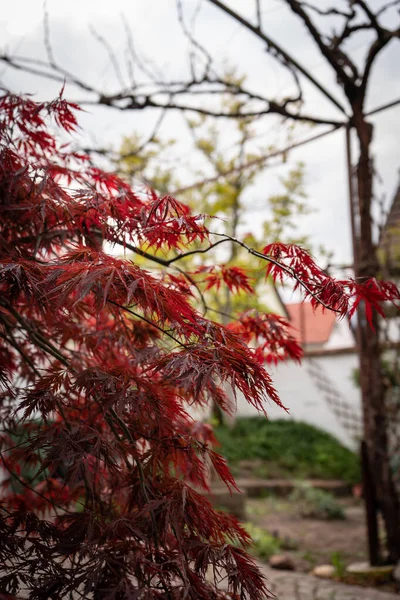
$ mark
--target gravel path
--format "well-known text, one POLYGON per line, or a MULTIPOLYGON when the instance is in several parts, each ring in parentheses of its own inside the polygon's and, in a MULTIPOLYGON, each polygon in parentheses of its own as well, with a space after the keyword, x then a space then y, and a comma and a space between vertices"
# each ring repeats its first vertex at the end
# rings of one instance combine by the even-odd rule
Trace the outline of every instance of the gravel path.
POLYGON ((311 575, 274 570, 264 565, 259 565, 269 584, 269 588, 276 596, 278 600, 400 600, 400 594, 389 593, 370 588, 366 588, 358 586, 353 586, 315 577, 311 575))

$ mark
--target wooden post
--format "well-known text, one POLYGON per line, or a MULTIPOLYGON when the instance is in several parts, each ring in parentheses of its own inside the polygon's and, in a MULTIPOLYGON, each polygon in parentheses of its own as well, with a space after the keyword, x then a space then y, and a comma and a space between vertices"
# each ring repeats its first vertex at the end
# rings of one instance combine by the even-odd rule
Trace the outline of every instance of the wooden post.
POLYGON ((378 524, 378 508, 374 484, 368 458, 368 448, 364 439, 361 443, 361 459, 362 467, 363 489, 366 512, 368 543, 369 559, 371 566, 378 566, 380 562, 379 531, 378 524))
MULTIPOLYGON (((377 566, 380 562, 379 533, 378 528, 378 510, 375 486, 376 484, 373 479, 369 461, 367 444, 363 439, 360 449, 360 456, 362 471, 362 479, 365 505, 369 559, 371 566, 377 566)), ((351 150, 351 127, 349 123, 346 128, 346 150, 350 217, 353 254, 353 264, 355 273, 358 274, 360 257, 359 246, 360 241, 359 226, 357 221, 358 209, 358 204, 353 182, 353 168, 351 150)), ((356 344, 357 350, 359 357, 361 350, 360 329, 359 322, 356 331, 356 344)), ((361 363, 360 365, 360 378, 361 376, 361 363)), ((358 320, 360 317, 360 313, 358 313, 358 320)))

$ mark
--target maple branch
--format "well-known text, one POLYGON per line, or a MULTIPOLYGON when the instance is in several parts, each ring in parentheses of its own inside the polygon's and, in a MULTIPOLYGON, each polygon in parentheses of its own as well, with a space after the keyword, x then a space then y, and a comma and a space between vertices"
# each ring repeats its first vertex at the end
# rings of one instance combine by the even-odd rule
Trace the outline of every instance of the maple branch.
MULTIPOLYGON (((240 240, 227 234, 209 231, 210 236, 211 235, 223 238, 203 249, 196 249, 179 255, 169 260, 161 259, 145 252, 144 256, 150 260, 157 259, 154 261, 167 267, 173 263, 186 257, 192 255, 204 253, 208 252, 218 245, 228 241, 233 242, 244 248, 251 254, 263 260, 274 264, 284 271, 288 275, 302 286, 310 296, 314 298, 325 308, 339 313, 340 311, 329 306, 319 299, 318 294, 312 291, 302 279, 298 277, 294 269, 283 264, 269 256, 263 254, 252 248, 240 240)), ((110 301, 109 301, 140 318, 147 319, 127 308, 110 301)), ((156 325, 151 321, 147 320, 147 322, 158 328, 162 332, 171 337, 177 342, 181 343, 164 330, 156 325)), ((133 246, 126 244, 124 245, 136 253, 137 249, 133 246)), ((142 255, 140 250, 138 253, 142 255)))
POLYGON ((210 234, 218 236, 224 236, 225 240, 230 240, 235 243, 247 250, 251 254, 256 257, 276 265, 277 266, 293 279, 299 283, 307 292, 310 296, 314 298, 325 308, 334 312, 340 312, 340 311, 329 306, 319 299, 318 295, 311 291, 311 290, 303 280, 296 274, 295 270, 288 266, 281 263, 270 256, 261 253, 252 248, 242 241, 238 239, 227 234, 221 234, 214 232, 210 232, 210 234))
POLYGON ((186 349, 189 347, 181 342, 170 333, 159 326, 149 319, 122 305, 112 300, 108 299, 107 302, 123 310, 144 321, 154 327, 162 333, 169 337, 174 341, 180 346, 186 349))
POLYGON ((220 315, 221 316, 226 317, 233 320, 235 317, 233 314, 222 311, 214 308, 207 305, 206 307, 207 309, 220 315))
MULTIPOLYGON (((184 254, 184 256, 180 255, 169 260, 161 258, 155 255, 153 255, 129 243, 114 239, 113 242, 122 247, 128 248, 131 251, 151 261, 166 267, 168 267, 181 258, 190 255, 190 252, 184 254)), ((185 271, 174 265, 174 268, 180 272, 196 289, 205 310, 204 315, 208 309, 207 308, 204 296, 194 279, 185 271)), ((197 253, 202 252, 206 252, 223 242, 221 240, 207 248, 195 252, 197 253)))
MULTIPOLYGON (((145 500, 148 505, 150 505, 150 499, 147 492, 146 480, 142 465, 138 457, 134 457, 135 462, 138 470, 140 482, 141 489, 145 500)), ((124 422, 115 411, 111 406, 110 411, 112 416, 118 424, 125 435, 126 439, 130 441, 133 447, 136 447, 136 443, 130 432, 128 428, 124 422)), ((149 508, 150 513, 153 527, 156 546, 158 545, 157 525, 153 509, 149 508)), ((111 430, 117 434, 116 429, 111 430)), ((110 422, 108 421, 108 422, 110 426, 110 422)))
MULTIPOLYGON (((13 315, 25 328, 30 334, 34 342, 44 350, 55 357, 72 371, 75 371, 66 357, 65 357, 53 347, 50 343, 42 344, 41 340, 42 336, 35 333, 29 325, 25 323, 25 320, 11 306, 7 306, 7 308, 13 315)), ((145 499, 149 504, 149 501, 145 487, 143 470, 139 460, 135 458, 141 481, 144 487, 144 495, 145 499)), ((67 428, 71 431, 71 426, 67 419, 65 413, 61 404, 57 400, 56 404, 64 421, 67 428)), ((120 418, 116 415, 115 411, 111 407, 110 411, 113 416, 118 419, 118 423, 123 427, 124 432, 129 434, 129 440, 133 441, 126 426, 120 418)), ((122 306, 110 300, 108 302, 132 313, 158 328, 162 331, 158 326, 145 318, 122 306)), ((91 489, 87 481, 86 475, 83 473, 83 478, 86 490, 89 496, 91 489)), ((187 347, 183 344, 182 344, 166 331, 163 332, 184 347, 187 347)), ((153 526, 156 525, 154 514, 152 513, 153 526)), ((44 496, 38 493, 41 497, 45 498, 44 496)), ((2 454, 1 456, 4 463, 4 460, 2 454)))
POLYGON ((27 332, 36 345, 46 352, 50 354, 55 358, 61 362, 66 366, 70 366, 67 358, 52 344, 43 336, 39 332, 34 330, 32 326, 14 309, 10 303, 3 298, 0 298, 0 304, 8 310, 27 332))
POLYGON ((57 508, 64 512, 72 514, 71 511, 64 506, 63 507, 59 505, 34 488, 30 486, 27 482, 20 478, 8 465, 6 461, 3 456, 3 452, 0 450, 0 458, 5 468, 10 475, 14 478, 24 487, 53 506, 55 508, 57 508))
POLYGON ((199 295, 201 303, 202 303, 204 309, 203 314, 203 316, 207 313, 208 307, 206 303, 205 297, 196 281, 185 271, 174 265, 174 268, 180 272, 190 283, 196 290, 199 295))
MULTIPOLYGON (((75 371, 66 357, 40 334, 34 331, 32 327, 26 321, 5 299, 0 299, 0 304, 4 306, 14 317, 18 321, 25 331, 27 331, 33 342, 45 352, 53 356, 72 371, 75 371)), ((62 404, 57 399, 55 403, 66 426, 69 431, 71 430, 71 426, 66 417, 62 404)), ((84 477, 85 485, 87 489, 89 489, 86 481, 86 477, 84 477)))
POLYGON ((22 349, 16 341, 9 327, 4 318, 0 314, 0 318, 4 325, 10 338, 0 332, 0 337, 12 346, 18 352, 25 362, 39 378, 40 374, 31 360, 22 349))
POLYGON ((225 240, 220 240, 210 245, 206 248, 202 249, 197 249, 180 254, 170 259, 164 259, 155 255, 149 253, 127 242, 122 241, 117 239, 113 239, 113 242, 122 247, 126 247, 131 251, 151 261, 166 267, 168 267, 175 262, 182 259, 192 255, 197 254, 206 253, 223 242, 225 240))
POLYGON ((209 252, 209 251, 227 240, 223 239, 225 240, 220 240, 211 244, 206 248, 199 249, 195 249, 184 253, 179 254, 179 255, 167 261, 167 266, 169 266, 175 262, 182 259, 195 254, 201 254, 209 252))

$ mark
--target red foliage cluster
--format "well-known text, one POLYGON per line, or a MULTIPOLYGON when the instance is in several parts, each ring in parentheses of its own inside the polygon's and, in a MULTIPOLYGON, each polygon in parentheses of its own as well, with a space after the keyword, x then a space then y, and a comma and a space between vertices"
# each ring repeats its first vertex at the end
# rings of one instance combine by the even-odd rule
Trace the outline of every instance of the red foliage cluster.
POLYGON ((321 305, 335 311, 340 318, 347 315, 350 319, 355 313, 361 302, 364 303, 366 317, 370 325, 373 326, 373 315, 377 313, 384 317, 383 304, 388 301, 394 304, 400 300, 400 291, 393 282, 378 281, 374 279, 369 279, 358 283, 352 279, 342 280, 333 279, 319 267, 308 253, 300 247, 293 244, 284 244, 276 242, 265 247, 263 253, 270 261, 267 268, 267 275, 271 275, 274 280, 282 281, 286 277, 296 280, 295 289, 301 287, 305 297, 311 300, 313 306, 321 305))
MULTIPOLYGON (((31 598, 158 599, 221 599, 225 597, 257 600, 268 596, 265 581, 243 548, 250 540, 236 518, 214 510, 200 492, 207 487, 207 475, 210 464, 229 487, 236 486, 224 459, 213 450, 214 440, 210 426, 193 421, 187 407, 216 402, 225 410, 231 410, 226 389, 230 385, 261 411, 267 399, 280 403, 263 363, 284 358, 299 359, 300 351, 280 316, 246 314, 228 328, 207 319, 194 307, 193 280, 176 272, 150 273, 132 261, 107 255, 102 241, 150 249, 184 249, 192 242, 199 244, 210 237, 202 216, 192 215, 187 207, 172 198, 136 195, 121 178, 93 167, 84 155, 71 152, 48 132, 49 118, 68 133, 76 129, 75 107, 60 98, 51 103, 36 103, 29 99, 5 94, 0 100, 0 374, 1 464, 5 477, 0 505, 0 594, 15 594, 27 588, 31 598), (227 593, 218 588, 222 579, 227 585, 227 593), (259 346, 255 350, 246 345, 255 340, 259 346)), ((349 292, 377 308, 382 300, 396 296, 396 290, 374 281, 363 286, 330 280, 298 250, 292 250, 290 266, 319 300, 345 313, 349 292)), ((246 274, 239 269, 222 267, 207 273, 207 287, 225 282, 231 290, 252 290, 246 274)), ((279 274, 276 247, 267 249, 274 261, 268 268, 279 274)))
POLYGON ((299 362, 302 357, 303 353, 301 346, 296 340, 291 331, 291 325, 284 317, 270 313, 259 314, 257 311, 248 311, 238 317, 238 320, 227 325, 230 330, 240 334, 247 344, 252 343, 255 347, 255 353, 259 359, 261 364, 265 363, 277 363, 280 361, 291 359, 299 362))
POLYGON ((228 287, 229 291, 235 293, 241 291, 245 292, 249 294, 254 294, 254 290, 249 275, 241 268, 236 266, 218 265, 220 266, 213 265, 211 266, 201 266, 194 272, 197 274, 202 273, 206 274, 204 280, 206 284, 205 290, 208 290, 214 287, 218 290, 223 282, 228 287))

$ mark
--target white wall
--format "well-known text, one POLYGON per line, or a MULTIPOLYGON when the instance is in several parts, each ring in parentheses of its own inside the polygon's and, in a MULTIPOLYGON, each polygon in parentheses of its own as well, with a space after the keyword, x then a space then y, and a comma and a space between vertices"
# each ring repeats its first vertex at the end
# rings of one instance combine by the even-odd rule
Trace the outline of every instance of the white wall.
POLYGON ((347 319, 342 319, 335 322, 331 333, 329 339, 323 346, 324 349, 333 349, 350 348, 354 348, 355 340, 347 319))
MULTIPOLYGON (((283 403, 289 410, 289 414, 271 402, 266 406, 269 419, 290 418, 299 421, 303 421, 316 426, 332 434, 348 447, 357 448, 357 439, 361 431, 361 402, 360 391, 355 386, 351 378, 352 370, 358 366, 358 359, 355 353, 315 357, 311 359, 304 358, 301 365, 290 362, 280 364, 269 369, 275 386, 283 403)), ((258 415, 257 411, 240 395, 237 404, 237 416, 249 416, 258 415)))

